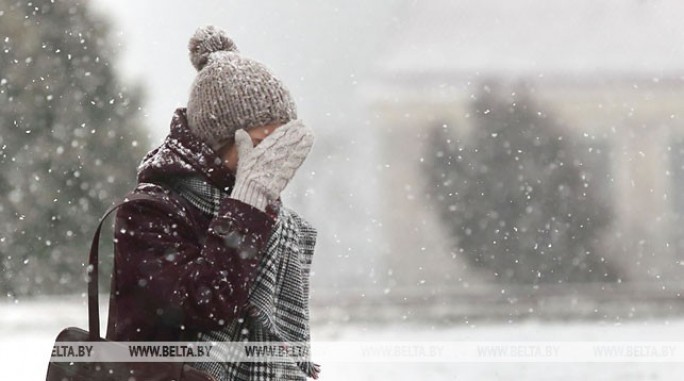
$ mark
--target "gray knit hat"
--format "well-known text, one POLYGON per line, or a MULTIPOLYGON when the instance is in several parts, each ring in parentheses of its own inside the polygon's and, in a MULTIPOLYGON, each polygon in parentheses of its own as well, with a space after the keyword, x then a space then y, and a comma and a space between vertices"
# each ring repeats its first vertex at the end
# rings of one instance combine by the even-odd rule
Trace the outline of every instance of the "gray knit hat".
POLYGON ((255 60, 241 55, 233 41, 224 31, 212 26, 207 26, 198 29, 190 40, 188 47, 191 61, 198 73, 192 87, 187 106, 187 115, 190 131, 216 151, 226 139, 233 138, 236 130, 278 123, 286 123, 297 118, 296 106, 289 92, 282 82, 274 76, 266 66, 255 60))

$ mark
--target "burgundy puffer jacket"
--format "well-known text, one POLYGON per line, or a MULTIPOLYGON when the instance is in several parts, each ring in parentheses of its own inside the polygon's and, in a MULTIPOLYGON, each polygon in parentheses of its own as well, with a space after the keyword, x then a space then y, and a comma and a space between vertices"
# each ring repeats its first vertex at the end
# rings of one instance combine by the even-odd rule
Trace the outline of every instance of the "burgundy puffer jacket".
POLYGON ((274 226, 279 204, 271 205, 265 213, 250 205, 231 198, 224 198, 216 218, 199 210, 166 185, 175 177, 199 173, 217 187, 231 191, 235 178, 212 149, 193 136, 188 129, 185 108, 177 109, 171 124, 171 131, 162 145, 145 156, 138 170, 138 186, 130 193, 147 193, 161 202, 143 201, 122 206, 117 213, 115 225, 115 259, 107 339, 121 341, 173 341, 191 337, 194 332, 220 329, 232 319, 241 316, 264 247, 274 226))

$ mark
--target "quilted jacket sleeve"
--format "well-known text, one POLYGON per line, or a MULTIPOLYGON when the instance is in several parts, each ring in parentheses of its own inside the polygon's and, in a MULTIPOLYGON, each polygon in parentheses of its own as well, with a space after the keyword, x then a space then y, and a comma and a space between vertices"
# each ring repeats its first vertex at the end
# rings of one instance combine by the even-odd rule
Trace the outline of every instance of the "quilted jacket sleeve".
POLYGON ((150 303, 145 307, 166 325, 183 326, 199 330, 218 330, 231 319, 237 317, 246 303, 250 284, 254 279, 261 254, 275 223, 274 217, 238 200, 227 198, 221 203, 219 216, 212 220, 204 242, 200 242, 199 234, 184 211, 170 203, 134 203, 123 205, 117 215, 115 229, 117 280, 120 293, 137 293, 138 297, 143 296, 150 303))

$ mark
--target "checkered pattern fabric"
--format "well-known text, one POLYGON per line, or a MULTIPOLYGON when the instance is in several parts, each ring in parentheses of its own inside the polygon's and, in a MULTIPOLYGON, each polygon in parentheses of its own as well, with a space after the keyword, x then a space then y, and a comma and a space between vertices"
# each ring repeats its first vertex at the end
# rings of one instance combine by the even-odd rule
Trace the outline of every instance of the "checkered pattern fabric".
POLYGON ((191 204, 205 213, 213 215, 218 215, 219 206, 221 198, 229 196, 224 192, 222 192, 219 188, 215 187, 199 176, 186 176, 175 180, 171 185, 179 193, 191 204))
MULTIPOLYGON (((293 343, 310 342, 309 319, 309 276, 317 233, 315 228, 291 209, 281 206, 274 229, 267 243, 256 278, 250 290, 248 313, 236 320, 229 322, 223 330, 203 333, 199 338, 203 341, 291 342, 293 343)), ((213 375, 219 380, 247 380, 251 381, 268 380, 304 380, 314 373, 314 365, 311 361, 301 362, 236 362, 231 360, 236 354, 230 353, 228 348, 217 348, 211 352, 217 362, 197 362, 192 365, 213 375)), ((184 180, 178 188, 186 199, 202 210, 219 210, 214 198, 220 199, 222 192, 209 190, 199 181, 184 180)))

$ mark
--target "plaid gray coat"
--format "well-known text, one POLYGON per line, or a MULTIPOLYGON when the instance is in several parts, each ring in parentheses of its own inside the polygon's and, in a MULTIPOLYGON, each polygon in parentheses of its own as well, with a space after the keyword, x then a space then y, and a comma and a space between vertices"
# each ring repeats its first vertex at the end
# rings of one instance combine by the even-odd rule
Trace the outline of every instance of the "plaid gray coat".
MULTIPOLYGON (((249 314, 232 321, 223 330, 201 333, 199 341, 233 342, 241 341, 258 342, 292 342, 301 343, 310 341, 308 299, 309 301, 309 276, 317 233, 315 228, 291 209, 281 206, 275 226, 270 236, 254 282, 249 293, 249 314)), ((210 373, 220 380, 304 380, 313 374, 313 364, 309 361, 301 363, 251 362, 230 362, 234 354, 229 353, 230 348, 215 347, 211 356, 216 358, 216 362, 196 362, 194 366, 210 373)), ((175 187, 188 201, 205 212, 215 214, 217 210, 218 200, 225 195, 205 182, 191 176, 176 183, 175 187)))

